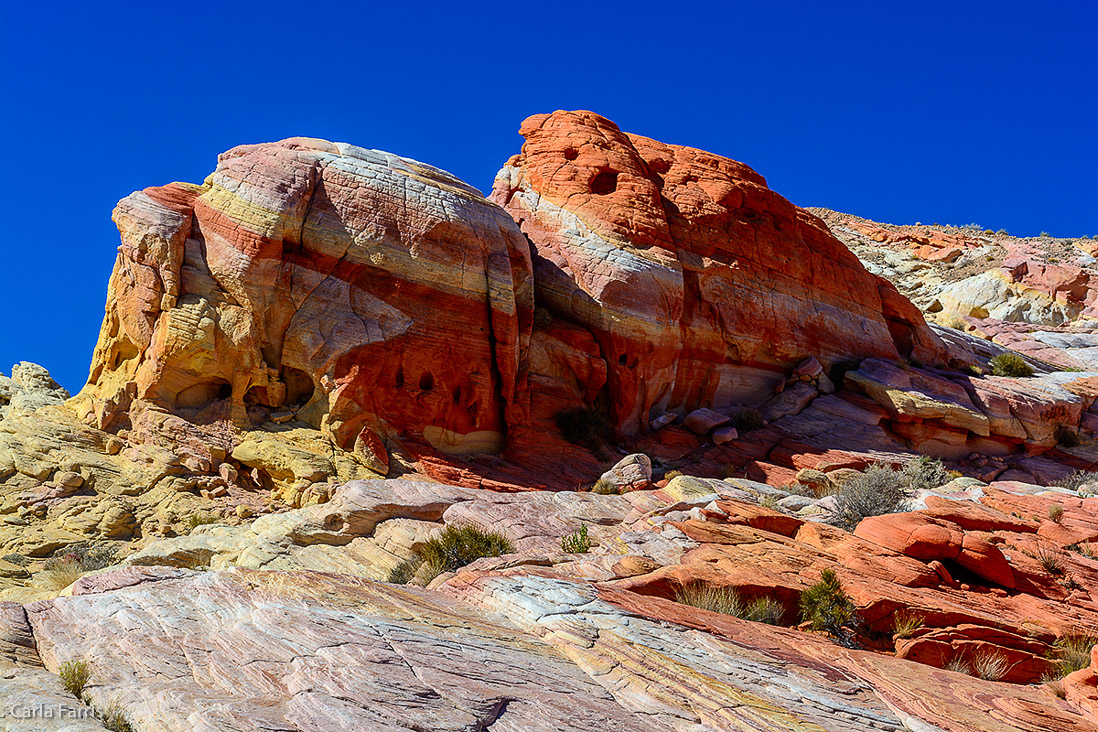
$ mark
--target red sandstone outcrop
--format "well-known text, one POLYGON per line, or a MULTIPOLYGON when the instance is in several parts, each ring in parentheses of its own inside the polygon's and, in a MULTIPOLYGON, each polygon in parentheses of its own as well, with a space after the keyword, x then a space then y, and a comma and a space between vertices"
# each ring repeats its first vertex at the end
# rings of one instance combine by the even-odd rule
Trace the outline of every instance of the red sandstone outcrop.
POLYGON ((770 190, 762 176, 741 163, 695 149, 664 144, 620 131, 611 121, 589 112, 559 112, 527 118, 520 131, 527 141, 497 177, 493 198, 510 212, 533 244, 536 303, 566 321, 582 324, 594 335, 606 363, 610 411, 615 425, 630 435, 645 431, 650 418, 671 410, 681 414, 699 407, 719 408, 762 401, 797 362, 813 355, 829 363, 851 357, 912 355, 932 361, 944 358, 944 350, 918 313, 888 282, 870 274, 819 220, 770 190))

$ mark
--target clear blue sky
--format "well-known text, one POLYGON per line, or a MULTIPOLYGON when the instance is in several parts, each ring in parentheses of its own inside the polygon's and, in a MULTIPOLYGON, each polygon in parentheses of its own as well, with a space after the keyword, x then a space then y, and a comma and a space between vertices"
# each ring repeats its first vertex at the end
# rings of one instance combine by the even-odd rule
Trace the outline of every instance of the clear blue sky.
POLYGON ((38 361, 74 392, 86 379, 118 238, 109 216, 116 201, 136 189, 177 180, 201 181, 213 168, 217 154, 235 145, 306 135, 384 149, 437 165, 487 191, 498 167, 519 148, 518 124, 528 115, 562 108, 596 110, 630 132, 710 150, 750 164, 796 204, 825 206, 889 222, 975 223, 1021 235, 1098 235, 1098 2, 808 3, 600 3, 291 2, 3 3, 0 7, 0 130, 7 178, 0 205, 2 231, 0 372, 18 360, 38 361))

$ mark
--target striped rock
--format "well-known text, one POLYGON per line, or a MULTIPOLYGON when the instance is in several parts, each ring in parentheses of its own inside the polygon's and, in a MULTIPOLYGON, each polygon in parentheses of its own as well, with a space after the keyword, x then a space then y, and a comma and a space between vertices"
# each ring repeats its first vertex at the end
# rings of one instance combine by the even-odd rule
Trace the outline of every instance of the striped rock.
POLYGON ((85 415, 102 427, 131 411, 131 400, 199 422, 226 416, 241 425, 252 408, 289 409, 300 419, 324 429, 338 446, 359 454, 368 465, 385 470, 385 441, 405 431, 446 453, 498 451, 507 420, 522 420, 523 371, 533 305, 529 248, 512 220, 469 186, 441 170, 392 154, 298 137, 272 144, 240 146, 220 156, 215 172, 201 186, 176 183, 135 193, 122 200, 113 214, 123 239, 111 281, 107 311, 87 388, 79 395, 85 415))
POLYGON ((830 363, 855 356, 941 358, 944 350, 917 310, 886 281, 869 273, 819 220, 769 189, 764 178, 744 164, 695 149, 670 145, 620 131, 615 124, 591 112, 559 112, 527 118, 520 131, 526 140, 520 154, 512 158, 497 176, 492 197, 513 215, 535 247, 534 266, 539 305, 587 327, 594 334, 607 361, 613 422, 627 434, 644 430, 651 414, 762 401, 789 370, 809 355, 830 363))

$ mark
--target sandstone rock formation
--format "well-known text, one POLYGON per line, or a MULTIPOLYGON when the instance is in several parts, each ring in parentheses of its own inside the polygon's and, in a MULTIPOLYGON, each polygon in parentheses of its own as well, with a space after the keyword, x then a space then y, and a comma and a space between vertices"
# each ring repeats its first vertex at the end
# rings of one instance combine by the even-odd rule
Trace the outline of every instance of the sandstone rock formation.
MULTIPOLYGON (((509 465, 569 449, 556 436, 554 418, 568 408, 606 412, 614 436, 644 436, 663 415, 758 404, 806 357, 831 362, 869 356, 947 361, 943 346, 913 307, 886 281, 867 272, 818 220, 769 190, 759 174, 732 160, 623 133, 595 114, 560 112, 526 121, 524 150, 500 172, 493 196, 506 212, 448 173, 390 154, 305 138, 236 148, 222 155, 213 174, 201 185, 176 183, 135 193, 120 202, 113 215, 123 238, 111 282, 107 310, 87 385, 73 402, 81 417, 94 426, 140 443, 169 445, 191 472, 212 472, 229 459, 260 472, 255 481, 295 497, 320 473, 293 473, 279 457, 260 460, 241 432, 269 422, 310 425, 362 467, 385 475, 394 459, 435 475, 459 479, 464 456, 505 454, 509 465)), ((546 482, 562 487, 599 472, 580 454, 571 473, 548 465, 546 482)), ((784 397, 797 412, 816 393, 803 385, 784 397)), ((472 458, 472 476, 492 472, 472 458)))
MULTIPOLYGON (((526 144, 498 175, 492 197, 513 216, 532 243, 536 302, 558 318, 583 326, 592 333, 606 366, 609 408, 615 425, 628 434, 642 432, 652 418, 670 410, 682 414, 699 407, 724 408, 763 401, 792 366, 811 355, 831 363, 853 357, 918 357, 927 361, 944 359, 944 349, 917 313, 886 280, 868 274, 854 256, 829 234, 822 222, 767 188, 764 178, 745 165, 695 149, 664 144, 620 131, 611 121, 589 112, 559 112, 527 118, 521 129, 526 144)), ((552 339, 554 326, 534 338, 552 339)))

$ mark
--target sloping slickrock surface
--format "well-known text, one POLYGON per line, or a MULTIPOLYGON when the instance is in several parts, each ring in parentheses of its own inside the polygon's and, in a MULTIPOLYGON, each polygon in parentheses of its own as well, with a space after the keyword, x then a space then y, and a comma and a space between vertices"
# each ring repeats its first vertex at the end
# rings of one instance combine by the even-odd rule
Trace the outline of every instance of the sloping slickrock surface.
POLYGON ((456 602, 425 591, 319 574, 235 572, 209 574, 163 569, 119 571, 116 580, 101 575, 96 592, 31 605, 28 610, 43 659, 51 670, 70 658, 88 658, 95 664, 98 683, 87 690, 94 703, 118 697, 139 729, 220 732, 232 730, 296 730, 322 732, 339 729, 402 730, 662 730, 670 727, 615 705, 610 694, 550 647, 507 626, 478 617, 456 602))

